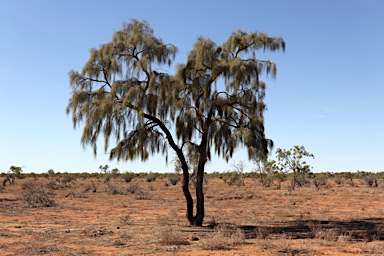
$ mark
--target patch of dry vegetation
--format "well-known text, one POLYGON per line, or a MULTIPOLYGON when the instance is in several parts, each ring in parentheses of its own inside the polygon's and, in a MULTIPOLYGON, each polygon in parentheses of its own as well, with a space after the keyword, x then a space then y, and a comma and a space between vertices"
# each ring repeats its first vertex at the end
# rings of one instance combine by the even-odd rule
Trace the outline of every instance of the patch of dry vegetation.
POLYGON ((210 179, 205 188, 206 198, 206 220, 203 228, 188 227, 185 215, 185 203, 180 184, 164 186, 165 183, 170 183, 169 177, 154 176, 150 183, 146 177, 135 177, 128 182, 122 176, 110 179, 106 182, 104 178, 74 178, 70 176, 60 177, 51 176, 46 178, 37 177, 18 180, 16 184, 6 186, 0 194, 0 255, 135 255, 139 254, 158 255, 381 255, 384 250, 384 204, 381 178, 377 180, 378 187, 372 186, 363 179, 353 179, 354 186, 350 186, 345 180, 341 183, 330 179, 324 180, 318 178, 317 185, 312 181, 306 186, 289 191, 290 181, 283 182, 280 190, 275 186, 265 187, 261 180, 254 178, 246 178, 243 186, 227 186, 223 180, 218 178, 210 179))
POLYGON ((240 229, 235 226, 230 225, 226 224, 220 224, 214 228, 213 232, 208 235, 202 240, 201 245, 203 249, 210 250, 226 250, 230 249, 234 245, 238 245, 244 242, 244 234, 240 229))

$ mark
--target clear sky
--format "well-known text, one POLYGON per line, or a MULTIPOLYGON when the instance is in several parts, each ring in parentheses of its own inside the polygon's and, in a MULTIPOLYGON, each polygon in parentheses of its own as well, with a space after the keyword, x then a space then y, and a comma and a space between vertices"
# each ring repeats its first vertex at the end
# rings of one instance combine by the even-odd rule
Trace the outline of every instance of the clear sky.
MULTIPOLYGON (((266 135, 275 141, 275 148, 290 148, 294 145, 304 145, 307 150, 316 156, 311 162, 315 171, 384 171, 384 99, 384 0, 319 1, 277 0, 264 1, 254 0, 218 1, 210 0, 185 1, 175 0, 170 1, 76 0, 0 0, 0 172, 7 172, 11 165, 24 166, 24 172, 45 172, 51 168, 59 172, 97 172, 100 164, 116 167, 123 171, 172 171, 172 164, 167 167, 162 156, 154 156, 147 162, 109 162, 101 147, 95 159, 91 148, 83 149, 80 143, 82 128, 74 130, 70 117, 64 113, 71 93, 68 76, 70 70, 80 70, 89 58, 89 49, 110 41, 112 34, 121 28, 122 23, 132 19, 147 20, 155 30, 155 35, 162 38, 164 42, 175 44, 180 50, 176 62, 184 62, 188 52, 199 35, 208 37, 218 44, 223 43, 234 31, 241 29, 247 32, 261 31, 273 36, 282 36, 286 42, 286 52, 265 56, 277 64, 278 71, 277 80, 266 80, 268 86, 266 102, 268 107, 265 117, 266 135)), ((231 168, 232 161, 228 163, 215 157, 207 167, 207 171, 225 171, 231 168)), ((245 152, 240 150, 234 157, 234 161, 247 160, 245 152)), ((252 169, 252 163, 246 162, 248 172, 252 169)))

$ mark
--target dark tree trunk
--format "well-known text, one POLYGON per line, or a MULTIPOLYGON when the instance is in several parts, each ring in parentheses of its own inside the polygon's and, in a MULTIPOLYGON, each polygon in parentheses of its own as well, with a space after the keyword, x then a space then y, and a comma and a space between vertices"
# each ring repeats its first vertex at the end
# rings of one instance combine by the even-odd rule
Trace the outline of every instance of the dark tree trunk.
MULTIPOLYGON (((201 143, 199 147, 199 160, 197 173, 196 192, 196 216, 193 215, 194 209, 193 199, 190 193, 189 188, 189 169, 183 153, 182 149, 176 145, 170 132, 163 122, 157 118, 148 114, 144 114, 144 117, 155 122, 161 129, 165 134, 168 141, 173 150, 175 151, 180 161, 182 166, 183 176, 183 183, 182 187, 185 198, 186 198, 187 208, 186 216, 190 224, 194 226, 202 226, 204 218, 204 200, 203 185, 205 166, 207 160, 208 128, 203 134, 201 143)), ((211 120, 212 112, 208 116, 207 128, 209 127, 211 120)))
POLYGON ((203 187, 204 173, 205 161, 203 162, 199 162, 197 173, 196 192, 196 208, 197 210, 194 223, 195 226, 202 226, 204 218, 205 211, 204 210, 204 198, 203 187))
POLYGON ((193 215, 193 200, 189 190, 189 171, 188 166, 181 148, 176 145, 170 132, 168 129, 161 120, 153 116, 144 113, 144 117, 155 122, 161 129, 166 135, 166 137, 169 143, 172 148, 176 153, 180 161, 182 166, 183 176, 183 185, 182 187, 184 195, 186 199, 187 205, 187 209, 186 216, 190 224, 191 225, 195 225, 195 218, 193 215))
MULTIPOLYGON (((203 185, 204 177, 205 165, 207 161, 207 157, 208 135, 207 130, 206 128, 206 132, 203 133, 202 138, 201 144, 199 146, 199 159, 197 172, 196 193, 196 208, 197 212, 196 213, 194 225, 197 226, 202 226, 204 218, 205 213, 204 206, 204 198, 203 185)), ((210 116, 209 114, 208 119, 207 126, 209 126, 210 122, 210 116)))
POLYGON ((182 187, 185 198, 186 198, 187 208, 186 216, 190 224, 190 225, 194 225, 194 219, 195 219, 193 215, 193 200, 189 190, 189 176, 188 167, 185 162, 186 169, 182 163, 183 169, 183 183, 182 187))

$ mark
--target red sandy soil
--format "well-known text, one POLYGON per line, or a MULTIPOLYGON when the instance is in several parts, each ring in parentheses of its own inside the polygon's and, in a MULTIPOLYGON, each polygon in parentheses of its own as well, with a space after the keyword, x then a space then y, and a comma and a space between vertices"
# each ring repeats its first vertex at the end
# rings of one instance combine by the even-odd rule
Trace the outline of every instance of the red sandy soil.
POLYGON ((318 189, 312 184, 289 191, 285 183, 280 190, 273 187, 264 188, 258 180, 247 179, 244 187, 230 186, 219 179, 209 179, 205 189, 206 216, 203 228, 192 227, 188 225, 185 215, 186 206, 180 184, 165 186, 169 181, 165 178, 151 182, 136 178, 127 184, 122 178, 111 179, 107 184, 103 178, 78 178, 69 182, 63 181, 60 177, 29 179, 16 180, 16 185, 8 185, 0 191, 0 255, 170 255, 384 255, 384 189, 379 181, 379 187, 370 188, 360 180, 356 180, 357 186, 351 186, 346 183, 340 186, 329 180, 326 187, 318 189), (31 187, 40 186, 56 205, 48 207, 37 204, 32 207, 28 206, 25 196, 31 193, 31 187), (97 189, 96 193, 92 191, 93 184, 97 189))

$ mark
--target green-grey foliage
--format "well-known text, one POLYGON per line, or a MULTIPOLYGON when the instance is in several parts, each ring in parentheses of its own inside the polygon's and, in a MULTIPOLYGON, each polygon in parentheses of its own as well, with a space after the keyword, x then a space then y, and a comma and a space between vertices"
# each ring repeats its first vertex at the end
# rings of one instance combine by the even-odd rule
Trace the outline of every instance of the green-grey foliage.
POLYGON ((272 61, 256 59, 256 51, 272 51, 285 50, 285 41, 280 37, 270 37, 266 34, 257 32, 249 34, 243 31, 238 31, 232 34, 221 46, 206 38, 200 37, 194 45, 185 64, 178 65, 176 75, 171 75, 164 71, 164 65, 170 66, 176 55, 177 49, 174 45, 165 43, 154 35, 154 31, 147 22, 134 20, 130 23, 124 23, 122 29, 114 34, 111 41, 91 51, 91 56, 81 72, 70 71, 70 82, 73 91, 67 107, 67 113, 72 115, 74 128, 84 121, 84 127, 81 141, 83 146, 92 145, 95 155, 97 151, 97 139, 101 134, 104 138, 104 151, 108 150, 111 137, 116 140, 116 144, 110 151, 110 158, 119 160, 148 159, 149 155, 160 152, 168 158, 168 145, 172 148, 176 154, 183 171, 183 190, 187 203, 187 218, 192 225, 202 225, 204 213, 203 185, 205 164, 210 160, 213 152, 227 160, 231 158, 236 148, 244 145, 250 158, 266 158, 273 141, 265 138, 263 114, 266 108, 264 101, 266 84, 259 79, 261 75, 276 77, 276 65, 272 61), (189 191, 189 167, 184 152, 196 165, 196 183, 197 213, 193 217, 193 201, 189 191))
POLYGON ((314 155, 305 150, 304 146, 295 146, 288 150, 278 148, 276 151, 277 163, 276 163, 278 170, 288 173, 293 173, 292 184, 291 188, 294 189, 296 185, 301 186, 307 183, 307 176, 310 171, 312 167, 306 163, 303 159, 305 157, 310 157, 314 158, 314 155))
POLYGON ((256 59, 256 50, 272 50, 285 49, 285 42, 279 37, 270 37, 262 33, 254 33, 248 34, 242 31, 237 31, 222 46, 218 46, 210 40, 205 38, 199 38, 189 55, 187 63, 183 65, 179 65, 178 72, 175 77, 181 84, 179 100, 174 104, 172 113, 176 118, 176 125, 177 137, 182 141, 200 141, 208 144, 190 143, 191 151, 196 153, 196 146, 203 146, 209 161, 211 157, 211 148, 216 153, 227 160, 232 157, 235 149, 241 145, 247 146, 249 158, 253 158, 257 155, 265 157, 268 147, 272 145, 272 140, 265 139, 263 114, 266 108, 264 101, 266 84, 259 79, 262 74, 270 75, 274 78, 276 74, 276 64, 270 61, 264 61, 256 59), (218 82, 223 82, 225 86, 217 86, 218 82), (204 136, 208 137, 204 141, 204 136))
POLYGON ((104 150, 108 149, 110 137, 115 137, 117 144, 111 153, 111 158, 132 160, 138 157, 146 161, 149 155, 158 152, 166 152, 166 144, 156 122, 155 118, 160 118, 165 126, 169 108, 172 103, 172 89, 169 75, 157 71, 155 65, 170 64, 177 51, 175 46, 165 44, 153 35, 153 30, 148 23, 135 20, 131 23, 123 23, 123 29, 115 33, 110 43, 101 45, 99 49, 92 49, 90 58, 81 72, 70 71, 70 83, 73 89, 72 96, 67 108, 67 113, 72 113, 73 122, 76 127, 83 120, 85 124, 81 140, 84 146, 91 145, 96 155, 97 147, 97 139, 101 133, 104 138, 104 150))
POLYGON ((10 165, 9 172, 10 174, 15 176, 15 177, 20 179, 24 177, 22 174, 23 170, 23 168, 21 167, 12 165, 11 167, 10 165))

